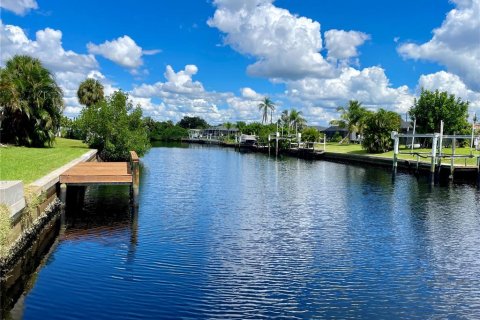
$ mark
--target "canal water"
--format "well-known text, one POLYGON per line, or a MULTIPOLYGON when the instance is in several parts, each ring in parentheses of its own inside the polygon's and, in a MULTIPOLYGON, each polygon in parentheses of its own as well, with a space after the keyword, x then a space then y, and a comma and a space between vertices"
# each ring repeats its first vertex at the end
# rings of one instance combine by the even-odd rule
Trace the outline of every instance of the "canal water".
POLYGON ((192 145, 187 147, 153 148, 143 159, 138 213, 131 212, 128 203, 128 189, 121 187, 88 188, 83 206, 68 205, 66 216, 66 229, 27 285, 27 289, 6 317, 30 319, 67 319, 260 318, 282 317, 297 318, 386 319, 475 318, 480 316, 480 191, 471 185, 430 186, 427 182, 406 174, 399 174, 393 183, 389 170, 319 161, 308 161, 291 158, 277 159, 258 154, 243 154, 230 149, 207 146, 192 145))

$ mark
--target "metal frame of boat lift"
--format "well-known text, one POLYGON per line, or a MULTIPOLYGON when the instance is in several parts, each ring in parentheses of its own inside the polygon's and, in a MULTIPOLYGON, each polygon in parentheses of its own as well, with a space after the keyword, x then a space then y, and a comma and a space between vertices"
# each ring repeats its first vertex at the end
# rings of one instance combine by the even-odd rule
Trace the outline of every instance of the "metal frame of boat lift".
MULTIPOLYGON (((268 141, 269 155, 270 153, 270 142, 275 139, 275 154, 278 155, 279 147, 279 140, 288 140, 290 143, 290 145, 295 144, 297 145, 297 148, 299 148, 301 143, 301 133, 297 133, 297 137, 284 137, 279 134, 281 133, 277 131, 276 133, 268 135, 268 141), (291 143, 293 142, 291 141, 296 139, 298 141, 295 143, 291 143)), ((326 150, 326 137, 324 134, 323 139, 319 137, 319 142, 305 142, 305 146, 304 149, 314 150, 312 151, 315 152, 315 144, 320 144, 324 147, 323 148, 324 153, 326 150)))
MULTIPOLYGON (((472 130, 471 135, 443 135, 444 123, 445 122, 441 121, 440 128, 440 133, 426 134, 415 134, 415 122, 414 125, 414 129, 412 134, 399 133, 394 131, 391 133, 391 137, 394 141, 393 172, 396 175, 398 163, 398 155, 401 154, 416 155, 416 168, 418 172, 419 158, 431 158, 430 173, 433 179, 437 166, 440 171, 442 157, 443 158, 450 158, 450 174, 449 178, 453 180, 453 176, 455 167, 455 158, 461 158, 465 159, 465 164, 467 159, 477 157, 476 168, 477 166, 477 176, 480 184, 480 156, 475 156, 473 150, 474 140, 477 140, 480 144, 480 136, 474 136, 474 125, 472 125, 472 130), (414 152, 414 146, 415 138, 432 138, 432 152, 414 152), (470 140, 470 155, 455 155, 456 141, 458 139, 470 140), (399 152, 399 138, 411 138, 411 152, 399 152), (451 154, 443 154, 442 152, 444 140, 451 140, 452 152, 451 154)), ((432 184, 434 180, 432 179, 432 184)))

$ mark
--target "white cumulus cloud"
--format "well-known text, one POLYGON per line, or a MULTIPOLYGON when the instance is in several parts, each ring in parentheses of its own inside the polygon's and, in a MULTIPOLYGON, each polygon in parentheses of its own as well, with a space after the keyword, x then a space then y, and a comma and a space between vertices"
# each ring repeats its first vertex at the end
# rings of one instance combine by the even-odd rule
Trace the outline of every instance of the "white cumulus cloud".
POLYGON ((0 7, 13 12, 18 15, 24 15, 30 11, 38 8, 38 3, 34 0, 4 0, 0 1, 0 7))
POLYGON ((287 10, 275 6, 269 1, 248 1, 218 0, 214 2, 217 7, 213 17, 207 21, 209 26, 217 28, 225 34, 224 42, 240 53, 254 57, 256 62, 247 67, 247 71, 250 75, 278 79, 299 79, 306 76, 327 77, 332 77, 335 71, 319 52, 322 48, 322 41, 319 23, 308 18, 295 16, 287 10))
POLYGON ((325 32, 325 45, 328 52, 328 58, 336 59, 340 60, 353 58, 358 56, 358 52, 357 48, 370 38, 370 36, 362 32, 356 31, 348 31, 332 29, 325 32))
POLYGON ((344 67, 341 71, 339 77, 330 79, 321 79, 307 78, 300 80, 292 81, 287 84, 286 96, 294 102, 307 107, 306 115, 314 122, 321 120, 330 120, 338 116, 335 111, 335 108, 341 105, 345 105, 349 100, 354 99, 361 101, 363 105, 371 109, 375 110, 379 108, 383 108, 403 113, 407 111, 413 102, 413 96, 410 94, 407 86, 401 86, 397 88, 392 88, 386 75, 383 69, 379 67, 371 67, 360 70, 350 67, 344 67), (325 114, 319 118, 320 110, 325 114))
POLYGON ((260 118, 257 105, 262 96, 250 88, 242 88, 240 97, 230 92, 218 92, 206 90, 201 82, 193 79, 198 72, 198 67, 195 65, 186 65, 183 70, 175 71, 169 64, 166 68, 164 75, 166 81, 161 81, 151 84, 143 84, 134 88, 131 93, 132 97, 141 103, 146 115, 150 115, 161 120, 165 120, 170 119, 176 121, 187 115, 192 116, 200 116, 204 118, 209 122, 214 124, 229 121, 235 121, 239 120, 250 121, 258 121, 260 118), (152 99, 159 99, 162 101, 156 104, 152 102, 152 99), (149 107, 144 108, 144 105, 149 107))
POLYGON ((473 90, 480 90, 480 0, 453 0, 452 2, 456 4, 456 8, 450 11, 440 27, 433 30, 433 36, 431 40, 423 44, 405 43, 398 47, 398 52, 405 58, 426 60, 436 62, 446 67, 448 72, 455 74, 460 77, 465 84, 473 90))
POLYGON ((92 43, 88 43, 87 46, 89 53, 93 54, 100 55, 124 67, 134 70, 143 65, 142 55, 151 55, 159 53, 161 50, 144 50, 139 46, 136 43, 133 39, 126 35, 110 41, 105 41, 104 43, 97 45, 92 43))
POLYGON ((246 87, 241 89, 241 93, 242 97, 247 99, 250 100, 254 100, 258 101, 262 99, 264 97, 258 93, 254 90, 248 87, 246 87))
MULTIPOLYGON (((284 95, 276 98, 289 100, 291 106, 301 109, 311 124, 324 123, 338 116, 334 108, 345 103, 352 99, 357 99, 370 109, 385 108, 403 113, 412 105, 413 97, 407 86, 392 87, 384 69, 374 66, 358 70, 350 65, 358 65, 359 47, 371 38, 365 32, 332 29, 325 32, 325 49, 323 45, 320 23, 305 17, 294 15, 287 10, 277 7, 270 0, 215 0, 216 10, 213 17, 208 20, 208 24, 224 33, 224 43, 245 56, 257 60, 246 69, 250 75, 265 77, 276 83, 283 83, 286 87, 284 95), (324 48, 327 54, 326 58, 321 54, 324 48)), ((242 89, 242 97, 247 100, 255 95, 247 89, 242 89)), ((232 98, 230 103, 242 105, 244 101, 238 102, 232 98)), ((241 109, 257 112, 251 107, 241 109)))

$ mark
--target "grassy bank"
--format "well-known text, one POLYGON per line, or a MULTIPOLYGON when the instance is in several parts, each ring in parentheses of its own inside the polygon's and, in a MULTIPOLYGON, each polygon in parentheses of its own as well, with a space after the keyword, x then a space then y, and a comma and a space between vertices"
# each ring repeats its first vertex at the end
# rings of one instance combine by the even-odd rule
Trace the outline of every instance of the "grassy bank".
MULTIPOLYGON (((339 153, 364 155, 389 158, 393 159, 393 151, 385 152, 387 153, 371 154, 367 153, 367 151, 362 149, 360 144, 349 144, 327 143, 326 150, 328 152, 339 153)), ((455 155, 470 155, 470 148, 456 148, 455 155)), ((416 156, 407 154, 400 154, 398 159, 416 160, 416 156)), ((468 158, 466 164, 469 165, 476 165, 476 158, 468 158)), ((455 159, 455 165, 465 165, 465 159, 455 159)), ((431 149, 414 149, 415 152, 427 153, 431 153, 431 149)), ((451 154, 451 148, 443 148, 444 155, 451 154)), ((400 153, 406 153, 411 150, 404 147, 400 147, 400 153)), ((431 162, 430 158, 420 158, 420 161, 431 162)), ((446 159, 442 159, 442 163, 450 163, 450 158, 446 159)), ((473 150, 473 154, 476 156, 480 156, 480 152, 473 150)))
POLYGON ((33 148, 10 146, 0 148, 0 180, 21 180, 26 184, 30 183, 80 156, 89 150, 85 144, 78 140, 74 140, 61 138, 57 138, 52 148, 33 148))

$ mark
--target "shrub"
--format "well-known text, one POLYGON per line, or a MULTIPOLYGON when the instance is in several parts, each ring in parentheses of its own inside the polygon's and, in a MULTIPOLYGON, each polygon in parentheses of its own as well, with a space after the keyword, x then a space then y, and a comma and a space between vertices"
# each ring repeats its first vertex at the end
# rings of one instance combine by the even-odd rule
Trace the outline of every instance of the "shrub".
POLYGON ((401 121, 400 116, 396 113, 391 111, 387 111, 383 109, 379 109, 376 113, 371 114, 366 120, 366 127, 364 130, 364 138, 362 141, 362 147, 371 153, 383 153, 393 149, 393 141, 391 138, 391 132, 399 130, 401 121))
POLYGON ((342 138, 341 134, 338 131, 336 132, 335 133, 330 140, 332 142, 339 142, 343 139, 342 138))
POLYGON ((314 142, 319 140, 320 135, 319 131, 316 128, 308 127, 302 130, 302 140, 310 142, 314 142))

